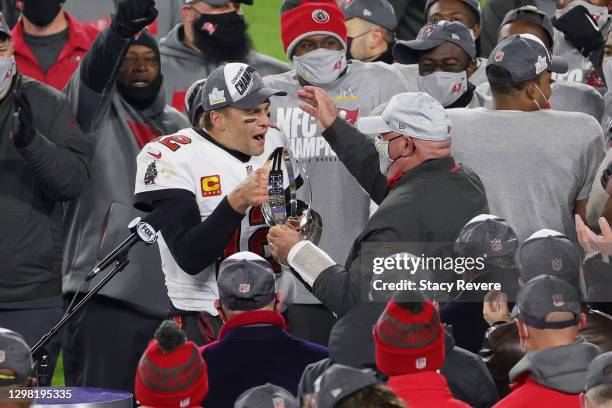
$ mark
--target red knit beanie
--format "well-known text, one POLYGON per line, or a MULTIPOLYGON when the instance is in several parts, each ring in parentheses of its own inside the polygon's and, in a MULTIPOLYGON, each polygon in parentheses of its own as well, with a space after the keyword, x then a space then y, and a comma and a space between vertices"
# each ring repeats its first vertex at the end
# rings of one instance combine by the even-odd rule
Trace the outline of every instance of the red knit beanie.
POLYGON ((374 327, 376 365, 381 372, 390 377, 399 375, 414 374, 426 371, 434 371, 443 367, 445 355, 444 329, 440 322, 438 313, 431 302, 425 299, 421 293, 415 292, 419 299, 409 302, 399 302, 395 296, 391 299, 374 327))
POLYGON ((344 15, 335 0, 300 0, 301 4, 281 14, 281 35, 285 52, 289 60, 292 60, 293 51, 296 45, 303 39, 310 36, 324 34, 333 36, 339 40, 345 49, 347 41, 346 27, 344 15))
POLYGON ((206 364, 200 355, 196 344, 190 341, 186 341, 184 334, 174 321, 164 321, 155 334, 155 339, 150 342, 148 347, 141 358, 137 368, 135 387, 135 395, 139 405, 154 407, 174 407, 178 408, 199 407, 208 390, 208 384, 206 364))

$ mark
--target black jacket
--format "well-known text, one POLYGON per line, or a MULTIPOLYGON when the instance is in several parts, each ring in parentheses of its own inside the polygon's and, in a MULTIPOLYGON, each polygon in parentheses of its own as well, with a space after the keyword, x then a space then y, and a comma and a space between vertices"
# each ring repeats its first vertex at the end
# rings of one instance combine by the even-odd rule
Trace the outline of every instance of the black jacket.
POLYGON ((489 212, 484 188, 478 176, 465 166, 457 165, 451 156, 440 159, 427 161, 403 175, 391 190, 385 177, 380 173, 378 154, 370 138, 339 118, 322 134, 339 158, 379 207, 366 224, 362 233, 355 239, 344 268, 338 265, 327 268, 318 276, 313 285, 313 293, 327 307, 340 318, 363 299, 362 289, 368 289, 372 274, 371 261, 379 249, 366 244, 399 243, 411 243, 412 253, 431 255, 428 243, 453 243, 459 231, 474 216, 489 212))
MULTIPOLYGON (((335 324, 330 334, 329 347, 330 358, 307 366, 302 376, 298 390, 298 397, 302 400, 304 395, 313 393, 315 379, 333 363, 342 364, 357 368, 370 368, 376 370, 375 357, 375 347, 372 333, 372 329, 387 304, 383 302, 367 302, 357 306, 335 324)), ((494 405, 499 399, 495 384, 483 361, 475 354, 456 346, 450 327, 446 327, 445 338, 445 362, 440 371, 447 379, 449 388, 454 397, 463 401, 475 408, 488 408, 494 405)), ((381 378, 385 377, 380 373, 381 378)))
POLYGON ((62 231, 62 202, 77 198, 89 181, 89 164, 93 149, 92 139, 82 133, 66 99, 60 92, 35 80, 17 74, 7 96, 0 103, 0 256, 2 263, 0 267, 0 302, 9 302, 48 298, 61 295, 62 231), (30 103, 36 133, 32 142, 24 148, 17 150, 10 136, 11 131, 12 115, 15 110, 14 89, 18 82, 30 103))

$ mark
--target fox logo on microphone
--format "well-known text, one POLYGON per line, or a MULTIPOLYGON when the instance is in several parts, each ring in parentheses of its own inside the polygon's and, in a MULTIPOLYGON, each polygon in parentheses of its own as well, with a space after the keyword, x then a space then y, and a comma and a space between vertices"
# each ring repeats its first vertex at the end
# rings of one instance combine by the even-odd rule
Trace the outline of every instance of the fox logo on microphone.
POLYGON ((140 238, 147 244, 153 244, 157 239, 157 235, 153 227, 149 224, 145 222, 139 222, 136 227, 136 231, 140 238))

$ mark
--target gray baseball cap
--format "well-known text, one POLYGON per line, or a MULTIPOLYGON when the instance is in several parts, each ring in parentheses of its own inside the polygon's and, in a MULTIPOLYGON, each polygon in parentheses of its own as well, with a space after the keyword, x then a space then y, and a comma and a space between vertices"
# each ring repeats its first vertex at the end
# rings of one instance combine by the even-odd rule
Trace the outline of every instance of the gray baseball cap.
POLYGON ((581 250, 564 235, 559 232, 548 229, 542 229, 534 233, 523 242, 518 252, 521 280, 525 283, 537 276, 544 274, 551 275, 564 280, 573 285, 577 285, 582 259, 581 250))
POLYGON ((11 38, 12 36, 11 32, 5 17, 4 16, 0 11, 0 34, 4 34, 11 38))
POLYGON ((274 300, 276 292, 275 281, 275 276, 271 266, 265 259, 251 252, 239 252, 227 258, 221 263, 217 283, 220 300, 223 306, 231 310, 244 311, 260 309, 269 304, 274 300))
POLYGON ((344 14, 346 20, 354 18, 359 18, 384 28, 392 32, 396 30, 397 22, 395 12, 391 4, 386 0, 340 0, 339 5, 344 14))
POLYGON ((505 219, 494 215, 486 214, 480 214, 472 219, 462 228, 456 241, 455 248, 458 253, 463 256, 490 258, 505 256, 514 256, 518 248, 518 240, 514 231, 505 219))
POLYGON ((390 132, 395 132, 418 139, 430 141, 442 141, 450 139, 451 123, 443 106, 435 99, 426 93, 400 93, 392 97, 383 112, 381 116, 366 117, 358 119, 356 126, 360 132, 371 135, 380 134, 390 132))
POLYGON ((206 79, 201 79, 196 81, 190 86, 185 95, 184 103, 187 115, 189 120, 192 125, 198 125, 194 122, 196 118, 203 110, 201 103, 202 95, 201 97, 202 91, 206 82, 206 79))
POLYGON ((359 369, 339 364, 332 364, 315 382, 315 390, 313 398, 316 402, 316 407, 334 407, 338 402, 360 390, 372 385, 381 383, 373 370, 367 369, 359 369))
POLYGON ((537 78, 541 74, 546 70, 550 72, 559 73, 563 73, 567 72, 568 68, 567 62, 556 56, 551 57, 545 44, 538 38, 531 34, 520 34, 509 37, 498 44, 491 53, 488 59, 486 72, 489 83, 494 84, 517 83, 537 78), (489 68, 495 66, 504 68, 510 75, 498 76, 494 75, 489 68))
MULTIPOLYGON (((457 0, 464 3, 470 7, 476 14, 478 23, 480 23, 481 19, 481 11, 480 2, 477 0, 457 0)), ((425 7, 425 15, 427 15, 431 6, 439 0, 428 0, 425 7)))
POLYGON ((612 351, 598 355, 590 364, 588 370, 585 389, 587 391, 600 385, 612 384, 612 351))
POLYGON ((542 11, 533 5, 529 5, 511 10, 507 13, 501 23, 500 28, 509 23, 515 21, 523 21, 530 22, 542 28, 546 32, 549 37, 551 46, 552 46, 554 39, 554 29, 550 18, 542 11))
POLYGON ((7 386, 21 384, 25 383, 32 373, 32 365, 33 363, 29 347, 21 335, 8 329, 0 328, 0 370, 7 370, 0 375, 0 386, 7 386))
POLYGON ((396 61, 403 64, 416 64, 424 52, 433 49, 446 42, 452 43, 458 46, 466 52, 471 59, 475 59, 476 51, 475 43, 468 29, 463 23, 456 22, 441 21, 437 23, 429 23, 422 27, 416 39, 408 41, 397 41, 393 48, 393 55, 396 61))
POLYGON ((539 329, 560 329, 578 325, 581 313, 581 303, 577 292, 572 285, 565 281, 550 275, 541 275, 527 282, 527 283, 518 293, 516 305, 512 313, 512 317, 516 317, 529 326, 539 329), (549 314, 554 312, 571 312, 574 316, 572 319, 560 322, 547 322, 546 319, 549 314))
POLYGON ((242 109, 254 109, 260 104, 266 101, 272 96, 287 96, 286 92, 279 90, 266 87, 263 82, 259 73, 252 66, 242 63, 227 63, 216 68, 207 78, 201 96, 201 104, 205 112, 229 106, 233 106, 242 109))
POLYGON ((234 408, 298 408, 298 402, 294 396, 288 391, 281 387, 268 383, 266 384, 252 388, 244 392, 239 396, 234 405, 234 408))

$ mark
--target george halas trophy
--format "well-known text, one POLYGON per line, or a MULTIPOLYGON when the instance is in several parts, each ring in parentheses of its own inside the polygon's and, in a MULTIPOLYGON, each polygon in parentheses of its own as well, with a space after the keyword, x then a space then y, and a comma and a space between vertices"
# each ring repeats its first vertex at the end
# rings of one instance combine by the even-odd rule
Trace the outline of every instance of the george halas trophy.
POLYGON ((270 170, 268 187, 269 201, 261 205, 263 215, 268 227, 286 224, 297 230, 305 238, 316 244, 320 241, 322 230, 322 220, 319 214, 314 211, 311 206, 312 200, 312 189, 304 167, 287 148, 278 147, 270 155, 264 166, 270 170), (298 200, 298 188, 302 199, 298 200))

